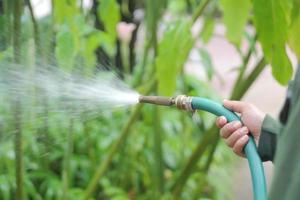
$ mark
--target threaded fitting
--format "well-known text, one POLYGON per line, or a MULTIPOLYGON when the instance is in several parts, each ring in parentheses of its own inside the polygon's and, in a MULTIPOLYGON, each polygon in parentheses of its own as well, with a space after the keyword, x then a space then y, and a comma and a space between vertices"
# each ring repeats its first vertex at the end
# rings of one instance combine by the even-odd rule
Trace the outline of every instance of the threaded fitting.
POLYGON ((184 95, 177 95, 179 96, 175 97, 175 104, 178 109, 181 109, 189 111, 194 111, 192 107, 191 101, 192 103, 192 97, 191 97, 184 95))

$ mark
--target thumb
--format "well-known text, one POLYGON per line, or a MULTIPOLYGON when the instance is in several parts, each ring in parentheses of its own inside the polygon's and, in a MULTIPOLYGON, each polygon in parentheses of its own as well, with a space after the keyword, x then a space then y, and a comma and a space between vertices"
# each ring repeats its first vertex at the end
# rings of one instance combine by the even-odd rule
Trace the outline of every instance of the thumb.
POLYGON ((244 109, 246 105, 244 102, 240 101, 236 101, 224 100, 223 103, 224 106, 229 109, 235 112, 241 113, 244 109))

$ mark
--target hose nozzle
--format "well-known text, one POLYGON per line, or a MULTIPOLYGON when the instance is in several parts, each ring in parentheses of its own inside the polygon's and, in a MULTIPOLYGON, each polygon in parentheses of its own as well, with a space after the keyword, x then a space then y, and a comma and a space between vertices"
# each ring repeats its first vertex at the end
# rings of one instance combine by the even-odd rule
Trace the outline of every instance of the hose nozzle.
POLYGON ((142 103, 156 104, 157 105, 170 106, 174 105, 175 102, 173 97, 169 97, 155 96, 140 96, 139 98, 139 102, 142 103))
POLYGON ((176 105, 177 108, 180 109, 191 111, 194 111, 191 105, 192 98, 188 96, 184 95, 179 95, 175 97, 171 97, 153 96, 140 96, 139 98, 139 102, 142 103, 146 103, 158 105, 169 106, 176 105))

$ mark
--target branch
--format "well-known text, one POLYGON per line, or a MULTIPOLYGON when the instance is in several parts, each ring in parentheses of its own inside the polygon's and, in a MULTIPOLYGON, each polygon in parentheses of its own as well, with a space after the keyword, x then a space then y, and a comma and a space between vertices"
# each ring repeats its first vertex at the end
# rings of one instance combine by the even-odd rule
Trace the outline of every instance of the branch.
POLYGON ((231 99, 235 99, 240 100, 244 95, 250 87, 252 84, 260 74, 266 66, 266 62, 264 57, 262 57, 256 65, 250 74, 246 77, 239 83, 240 87, 236 88, 238 89, 237 92, 232 92, 231 99))
POLYGON ((30 0, 26 0, 27 5, 29 9, 32 22, 33 26, 34 38, 35 45, 35 49, 36 55, 39 54, 41 54, 41 50, 39 34, 39 30, 37 21, 35 17, 32 5, 30 0))

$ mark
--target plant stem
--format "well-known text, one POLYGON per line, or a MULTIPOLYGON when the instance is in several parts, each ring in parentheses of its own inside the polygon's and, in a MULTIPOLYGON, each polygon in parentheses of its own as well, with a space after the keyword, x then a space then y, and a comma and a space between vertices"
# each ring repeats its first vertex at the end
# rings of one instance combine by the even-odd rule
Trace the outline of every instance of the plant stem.
POLYGON ((67 143, 64 157, 64 161, 62 177, 63 181, 63 199, 69 199, 68 194, 68 189, 70 184, 71 176, 71 170, 70 166, 71 158, 73 150, 73 139, 74 119, 71 117, 69 124, 69 129, 67 135, 67 143))
POLYGON ((30 0, 26 0, 27 5, 29 9, 30 15, 32 21, 33 27, 34 36, 35 48, 35 53, 37 57, 37 59, 39 55, 42 54, 41 50, 42 50, 40 45, 40 41, 39 32, 38 24, 35 17, 32 5, 30 0))
POLYGON ((254 50, 257 39, 257 33, 253 38, 253 40, 249 46, 248 50, 246 54, 243 58, 243 62, 241 67, 240 70, 238 77, 235 82, 234 87, 232 90, 232 95, 230 96, 235 96, 235 94, 239 89, 240 84, 243 78, 244 78, 245 72, 249 62, 251 56, 254 50))
POLYGON ((84 114, 82 118, 83 123, 84 135, 88 136, 87 137, 87 144, 86 142, 87 148, 87 152, 89 159, 91 163, 91 168, 94 169, 95 167, 95 159, 94 144, 93 140, 91 136, 91 132, 89 122, 87 119, 87 117, 83 117, 86 115, 84 114))
POLYGON ((164 169, 163 162, 162 144, 162 140, 161 136, 162 132, 161 123, 160 111, 158 107, 154 107, 153 113, 154 127, 154 135, 153 133, 154 144, 153 148, 155 161, 155 183, 157 184, 153 184, 158 188, 156 188, 157 194, 156 198, 160 198, 160 197, 164 190, 164 178, 163 173, 164 169))
POLYGON ((41 53, 39 52, 40 50, 40 44, 39 31, 38 24, 34 15, 33 9, 31 4, 30 0, 26 0, 27 5, 29 10, 30 15, 33 27, 33 34, 35 46, 35 49, 36 53, 41 53))
MULTIPOLYGON (((22 139, 21 116, 21 105, 20 101, 19 96, 14 97, 16 98, 14 104, 14 115, 15 137, 15 156, 16 186, 16 199, 21 200, 22 200, 24 195, 23 186, 23 148, 22 139)), ((15 63, 20 64, 21 60, 20 53, 19 54, 21 47, 20 39, 21 33, 21 23, 22 5, 22 1, 20 0, 15 0, 14 2, 13 13, 14 18, 13 29, 13 43, 14 61, 15 63)))
MULTIPOLYGON (((119 137, 112 146, 107 154, 107 156, 105 160, 98 166, 94 175, 88 186, 85 191, 83 199, 88 200, 91 196, 95 190, 98 184, 100 179, 102 178, 104 174, 108 169, 111 163, 113 158, 115 155, 119 150, 121 146, 126 139, 130 133, 130 130, 138 116, 139 116, 141 110, 143 106, 143 104, 138 104, 134 109, 131 114, 128 120, 125 124, 121 132, 119 137)), ((150 93, 153 89, 155 82, 154 82, 145 90, 144 94, 146 95, 150 93)))
POLYGON ((130 74, 130 69, 129 56, 128 51, 129 43, 125 41, 121 41, 120 45, 121 51, 120 49, 121 53, 121 57, 123 62, 123 69, 125 74, 128 75, 130 74))
POLYGON ((144 48, 143 56, 141 64, 140 68, 141 67, 140 71, 138 71, 136 77, 137 75, 137 79, 134 81, 133 86, 136 87, 142 82, 144 75, 146 64, 148 60, 148 56, 151 46, 151 44, 149 40, 147 40, 145 45, 144 48))
POLYGON ((260 74, 266 66, 265 58, 263 56, 258 62, 250 74, 239 83, 240 87, 239 87, 237 92, 232 91, 231 99, 235 99, 240 100, 244 95, 250 87, 252 84, 260 74))
MULTIPOLYGON (((155 106, 153 115, 154 123, 154 146, 155 164, 156 176, 155 180, 156 184, 155 185, 157 186, 156 191, 158 196, 155 198, 159 199, 161 198, 161 194, 162 194, 164 190, 164 186, 163 169, 164 171, 163 163, 162 142, 161 136, 162 132, 160 116, 160 111, 158 107, 156 107, 155 106)), ((151 31, 152 41, 151 41, 154 52, 154 58, 156 58, 158 52, 157 29, 158 21, 156 21, 151 31)), ((155 73, 156 75, 156 70, 155 59, 154 59, 152 65, 155 73)), ((156 92, 158 90, 157 83, 155 87, 156 92)))
POLYGON ((3 30, 3 36, 5 37, 5 41, 4 45, 6 45, 3 47, 9 46, 11 43, 12 24, 12 4, 10 0, 4 0, 3 3, 3 9, 5 18, 4 21, 5 23, 2 25, 6 28, 4 29, 3 30))
POLYGON ((13 9, 13 15, 14 19, 13 28, 14 29, 13 34, 13 46, 14 58, 14 62, 19 64, 20 62, 20 52, 21 46, 20 42, 21 42, 20 38, 21 34, 21 24, 22 6, 22 0, 14 0, 13 9))
POLYGON ((195 10, 196 10, 193 15, 192 18, 192 22, 195 23, 199 16, 201 16, 203 12, 207 6, 210 1, 211 0, 204 0, 202 4, 202 1, 201 1, 195 10))

